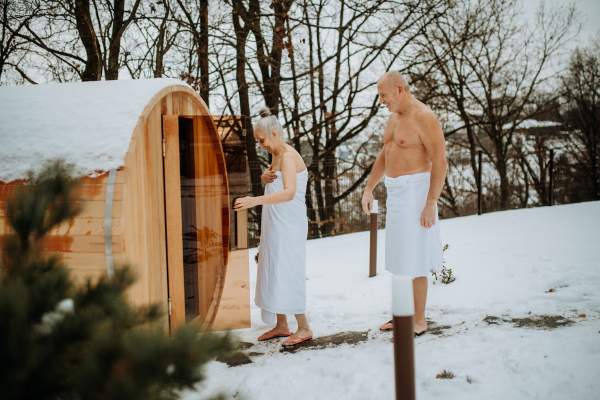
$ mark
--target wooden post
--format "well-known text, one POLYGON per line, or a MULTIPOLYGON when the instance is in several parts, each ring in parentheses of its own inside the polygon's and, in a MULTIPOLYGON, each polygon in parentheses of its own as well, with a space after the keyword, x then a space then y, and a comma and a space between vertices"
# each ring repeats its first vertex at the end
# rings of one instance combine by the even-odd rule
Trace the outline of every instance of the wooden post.
POLYGON ((482 150, 478 150, 478 177, 477 181, 478 189, 478 215, 482 215, 482 203, 483 205, 482 198, 482 150))
POLYGON ((413 285, 412 279, 407 276, 396 275, 392 277, 392 297, 393 331, 394 354, 395 376, 396 400, 415 400, 414 340, 414 308, 413 285))
POLYGON ((377 246, 378 211, 378 200, 374 200, 372 208, 370 211, 370 260, 369 277, 372 277, 376 276, 377 246))
POLYGON ((553 191, 554 187, 553 176, 553 165, 554 151, 552 148, 550 151, 549 172, 549 186, 548 190, 549 192, 549 196, 548 200, 549 202, 549 206, 553 206, 553 191))

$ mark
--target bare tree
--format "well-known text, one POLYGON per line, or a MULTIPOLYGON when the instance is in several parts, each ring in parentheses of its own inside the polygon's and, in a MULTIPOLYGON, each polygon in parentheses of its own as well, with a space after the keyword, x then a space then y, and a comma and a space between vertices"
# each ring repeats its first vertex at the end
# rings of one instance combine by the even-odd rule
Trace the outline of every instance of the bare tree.
POLYGON ((128 71, 131 77, 135 79, 152 77, 157 78, 162 77, 173 68, 166 59, 167 55, 175 46, 184 28, 182 22, 176 18, 174 14, 177 10, 173 8, 173 1, 164 0, 156 4, 152 3, 142 3, 138 9, 137 16, 133 23, 134 29, 130 29, 128 37, 124 38, 125 45, 122 50, 123 57, 121 63, 128 71))
POLYGON ((576 49, 571 56, 567 75, 563 78, 562 82, 567 91, 563 98, 565 103, 562 118, 569 132, 568 139, 568 153, 573 157, 575 170, 571 176, 572 184, 578 186, 577 190, 589 192, 587 196, 583 196, 582 200, 600 200, 600 34, 588 46, 576 49))
POLYGON ((439 17, 447 6, 446 1, 386 1, 321 0, 300 2, 291 15, 288 31, 293 43, 289 66, 282 75, 282 108, 291 139, 298 149, 304 141, 310 149, 310 190, 314 190, 315 198, 307 197, 309 208, 318 209, 318 215, 309 216, 311 220, 318 221, 322 234, 328 234, 334 228, 334 207, 360 186, 369 175, 373 161, 365 151, 365 146, 382 128, 375 85, 378 77, 388 70, 410 71, 416 66, 412 45, 422 33, 422 27, 439 17), (335 193, 332 185, 338 174, 336 153, 341 144, 358 141, 355 163, 363 165, 363 173, 352 186, 342 193, 335 193))
POLYGON ((176 0, 185 17, 185 23, 193 39, 193 47, 196 52, 200 79, 199 80, 199 93, 208 106, 209 104, 209 77, 210 73, 209 68, 209 35, 208 12, 209 0, 196 0, 190 4, 186 4, 181 0, 176 0))
MULTIPOLYGON (((560 53, 565 44, 574 37, 578 23, 578 15, 573 5, 551 9, 545 7, 543 3, 537 13, 534 25, 520 17, 519 3, 508 0, 459 0, 445 16, 427 29, 425 53, 434 63, 444 82, 440 87, 443 96, 451 100, 450 112, 457 112, 470 139, 472 171, 477 171, 474 161, 474 147, 481 148, 492 162, 500 177, 500 206, 502 210, 509 207, 510 195, 510 161, 514 135, 522 121, 534 117, 538 111, 534 105, 534 97, 553 78, 547 69, 560 53), (476 119, 467 109, 475 109, 476 119), (482 134, 474 132, 473 126, 478 127, 482 134)), ((552 98, 546 101, 555 101, 559 94, 552 98)))
POLYGON ((20 37, 21 33, 26 30, 27 26, 43 12, 43 8, 42 3, 38 2, 26 1, 19 2, 11 0, 0 0, 0 10, 2 14, 2 22, 0 46, 0 81, 6 65, 15 69, 24 80, 34 84, 36 83, 18 66, 18 62, 11 62, 10 59, 27 50, 27 42, 20 37))

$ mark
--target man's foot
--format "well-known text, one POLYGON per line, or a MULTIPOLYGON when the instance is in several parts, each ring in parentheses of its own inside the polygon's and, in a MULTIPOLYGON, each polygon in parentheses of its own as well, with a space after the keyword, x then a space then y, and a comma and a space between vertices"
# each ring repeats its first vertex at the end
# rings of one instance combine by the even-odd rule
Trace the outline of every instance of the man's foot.
POLYGON ((391 320, 383 324, 380 328, 381 331, 389 331, 393 330, 393 320, 391 320))
POLYGON ((415 322, 415 337, 418 337, 424 334, 425 334, 428 329, 428 326, 426 322, 425 321, 421 323, 419 323, 415 322))
MULTIPOLYGON (((390 320, 381 326, 380 329, 382 331, 389 331, 393 330, 393 320, 390 320)), ((417 337, 421 336, 426 333, 427 329, 427 324, 425 324, 425 329, 419 330, 419 328, 422 328, 422 325, 420 326, 415 325, 415 337, 417 337)))

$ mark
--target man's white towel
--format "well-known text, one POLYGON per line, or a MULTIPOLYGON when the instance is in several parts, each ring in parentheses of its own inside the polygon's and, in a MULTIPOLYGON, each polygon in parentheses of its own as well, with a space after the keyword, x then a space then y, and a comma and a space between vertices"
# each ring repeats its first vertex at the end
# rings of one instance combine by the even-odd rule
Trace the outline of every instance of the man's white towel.
MULTIPOLYGON (((304 314, 306 306, 306 246, 308 226, 305 198, 308 178, 308 173, 306 169, 296 175, 297 181, 295 197, 291 201, 279 204, 263 206, 260 243, 255 300, 255 304, 262 309, 262 319, 265 324, 272 325, 276 323, 276 314, 304 314)), ((270 194, 284 189, 281 171, 276 171, 276 178, 273 182, 266 185, 265 194, 270 194)))
POLYGON ((394 178, 385 176, 385 184, 387 191, 387 198, 386 203, 385 268, 392 273, 410 276, 412 278, 428 276, 430 269, 438 273, 442 268, 443 263, 442 244, 440 234, 440 225, 436 210, 436 218, 435 225, 428 229, 421 226, 420 220, 422 211, 425 206, 430 184, 430 172, 411 175, 405 175, 394 178))

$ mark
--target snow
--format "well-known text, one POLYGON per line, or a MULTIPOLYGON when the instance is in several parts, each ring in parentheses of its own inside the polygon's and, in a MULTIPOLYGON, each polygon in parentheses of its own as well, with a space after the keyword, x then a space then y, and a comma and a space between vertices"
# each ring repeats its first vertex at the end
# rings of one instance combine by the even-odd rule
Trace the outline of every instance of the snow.
MULTIPOLYGON (((559 126, 562 124, 557 122, 551 121, 539 121, 531 119, 527 119, 522 121, 517 124, 517 129, 525 129, 538 128, 551 127, 559 126)), ((513 127, 514 123, 508 123, 502 126, 503 129, 509 129, 513 127)))
MULTIPOLYGON (((510 211, 441 220, 442 240, 451 246, 445 253, 446 266, 451 268, 457 279, 448 286, 430 279, 427 316, 440 325, 451 326, 440 335, 427 334, 415 340, 417 399, 597 399, 600 386, 600 201, 570 205, 510 211), (564 316, 575 322, 571 325, 550 330, 525 327, 519 328, 509 321, 490 326, 482 320, 488 315, 506 319, 550 315, 564 316), (435 379, 444 369, 454 372, 457 378, 449 380, 435 379)), ((384 270, 383 257, 385 233, 382 229, 378 237, 378 276, 368 279, 369 244, 367 232, 309 241, 307 248, 307 316, 316 337, 347 331, 370 331, 368 342, 319 350, 303 350, 293 354, 279 354, 280 341, 256 344, 250 351, 266 354, 252 358, 254 363, 235 367, 214 361, 206 367, 207 380, 194 392, 186 392, 185 400, 205 399, 219 392, 248 399, 394 399, 393 360, 391 334, 377 331, 380 325, 391 318, 391 275, 384 270)), ((242 340, 255 343, 258 335, 268 329, 260 320, 260 309, 252 306, 252 328, 234 331, 242 340)), ((256 265, 251 263, 251 286, 254 294, 256 265)), ((292 328, 296 327, 293 316, 288 316, 292 328)))
POLYGON ((190 86, 180 80, 167 78, 154 79, 61 83, 0 87, 0 181, 7 182, 26 178, 28 170, 39 171, 45 162, 61 157, 75 166, 75 172, 81 175, 89 175, 123 166, 125 157, 135 128, 143 111, 152 98, 163 88, 173 85, 190 86))

